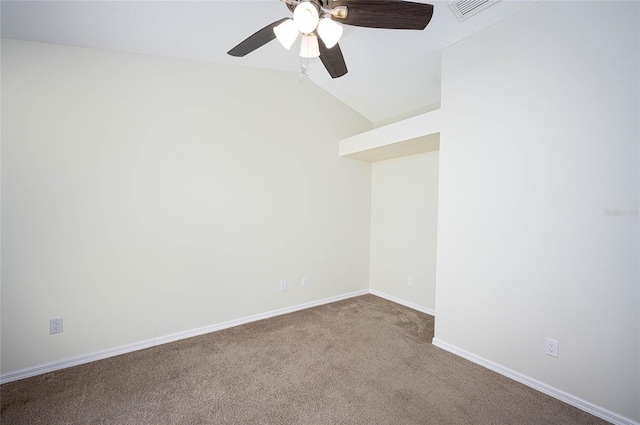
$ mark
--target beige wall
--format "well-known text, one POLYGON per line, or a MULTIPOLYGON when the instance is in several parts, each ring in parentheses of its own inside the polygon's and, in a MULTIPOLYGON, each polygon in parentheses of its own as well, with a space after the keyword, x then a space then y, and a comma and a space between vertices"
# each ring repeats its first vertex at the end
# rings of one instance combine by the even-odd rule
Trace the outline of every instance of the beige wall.
POLYGON ((640 421, 640 328, 638 192, 639 186, 639 27, 639 2, 539 2, 522 12, 444 50, 443 55, 442 103, 443 127, 441 135, 436 306, 436 340, 555 389, 619 417, 640 421), (544 355, 545 337, 559 340, 559 358, 544 355), (606 211, 619 209, 628 213, 612 216, 606 211))
POLYGON ((307 80, 301 84, 296 74, 25 42, 2 40, 2 374, 235 319, 367 289, 369 269, 370 164, 338 158, 337 140, 370 129, 372 124, 307 80), (49 336, 49 318, 64 317, 64 333, 49 336), (280 280, 289 281, 289 291, 279 292, 280 280), (308 289, 299 287, 302 277, 310 279, 308 289), (313 105, 313 113, 307 113, 306 105, 313 105))
POLYGON ((371 235, 370 266, 370 285, 371 289, 431 312, 435 309, 435 282, 438 179, 438 151, 372 163, 371 235), (407 284, 410 277, 413 281, 412 287, 407 284))

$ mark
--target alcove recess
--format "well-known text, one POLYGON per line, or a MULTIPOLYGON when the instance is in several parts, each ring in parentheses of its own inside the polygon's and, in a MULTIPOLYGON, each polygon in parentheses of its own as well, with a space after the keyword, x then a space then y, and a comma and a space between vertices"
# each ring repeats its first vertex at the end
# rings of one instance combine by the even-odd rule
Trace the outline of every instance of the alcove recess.
POLYGON ((373 162, 439 150, 441 121, 441 115, 438 109, 356 135, 343 139, 339 143, 339 156, 369 162, 373 162))

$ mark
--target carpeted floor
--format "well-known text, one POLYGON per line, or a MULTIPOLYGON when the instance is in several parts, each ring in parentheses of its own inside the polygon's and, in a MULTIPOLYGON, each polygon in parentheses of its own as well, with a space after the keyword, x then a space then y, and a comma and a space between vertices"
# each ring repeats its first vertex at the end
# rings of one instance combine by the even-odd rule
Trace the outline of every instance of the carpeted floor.
POLYGON ((1 385, 1 424, 399 424, 604 424, 602 420, 431 345, 434 321, 432 317, 371 295, 354 298, 104 360, 1 385))

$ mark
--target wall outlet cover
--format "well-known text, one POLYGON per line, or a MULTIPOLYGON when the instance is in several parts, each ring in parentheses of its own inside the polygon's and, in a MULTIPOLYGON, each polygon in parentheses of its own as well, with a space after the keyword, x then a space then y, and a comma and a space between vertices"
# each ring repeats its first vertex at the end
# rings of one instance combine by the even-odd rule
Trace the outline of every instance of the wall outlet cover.
POLYGON ((548 338, 546 338, 545 343, 545 354, 558 358, 558 353, 559 345, 558 341, 548 338))
POLYGON ((63 332, 63 319, 61 318, 56 318, 54 319, 50 319, 50 334, 60 333, 63 332))

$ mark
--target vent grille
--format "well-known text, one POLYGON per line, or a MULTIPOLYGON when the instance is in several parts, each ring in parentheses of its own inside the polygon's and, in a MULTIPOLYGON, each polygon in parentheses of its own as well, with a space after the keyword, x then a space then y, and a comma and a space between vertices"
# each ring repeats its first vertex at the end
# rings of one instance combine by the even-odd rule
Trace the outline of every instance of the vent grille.
POLYGON ((460 22, 479 12, 485 9, 498 2, 500 0, 453 0, 449 2, 449 6, 460 22))

